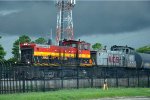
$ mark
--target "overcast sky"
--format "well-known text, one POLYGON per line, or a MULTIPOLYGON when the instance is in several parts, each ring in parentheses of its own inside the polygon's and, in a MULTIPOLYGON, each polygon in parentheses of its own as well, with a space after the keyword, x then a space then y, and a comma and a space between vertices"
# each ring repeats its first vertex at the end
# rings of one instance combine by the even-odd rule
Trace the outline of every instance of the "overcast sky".
MULTIPOLYGON (((136 48, 147 45, 150 45, 150 1, 148 0, 143 1, 143 0, 114 0, 81 0, 83 1, 78 0, 76 5, 73 10, 73 15, 74 31, 75 39, 79 39, 84 40, 92 44, 98 42, 103 43, 101 44, 106 45, 109 47, 114 44, 119 45, 127 45, 136 48)), ((47 37, 51 29, 53 30, 53 34, 55 34, 56 24, 56 11, 55 3, 49 0, 43 1, 45 0, 18 0, 16 1, 10 0, 6 1, 0 1, 0 34, 2 38, 0 42, 3 46, 7 52, 7 60, 11 55, 12 44, 19 36, 24 34, 29 36, 33 39, 40 37, 47 37)), ((56 35, 53 35, 54 40, 56 35)))

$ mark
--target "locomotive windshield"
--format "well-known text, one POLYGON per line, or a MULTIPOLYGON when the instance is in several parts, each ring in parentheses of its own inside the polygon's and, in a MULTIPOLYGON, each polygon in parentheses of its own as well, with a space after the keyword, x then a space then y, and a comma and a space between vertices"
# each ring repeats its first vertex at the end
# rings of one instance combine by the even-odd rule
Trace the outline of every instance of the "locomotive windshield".
POLYGON ((77 46, 77 44, 73 43, 69 43, 64 46, 72 47, 76 48, 77 46))
POLYGON ((82 43, 80 44, 79 45, 79 49, 82 50, 90 50, 90 45, 87 43, 83 43, 85 44, 82 43))
POLYGON ((89 50, 90 48, 89 44, 85 44, 84 47, 85 50, 89 50))
POLYGON ((75 43, 72 44, 71 43, 72 47, 76 48, 77 46, 77 44, 73 44, 75 43))
POLYGON ((32 61, 32 59, 33 55, 32 57, 33 53, 33 49, 29 48, 24 48, 26 49, 21 49, 21 62, 27 63, 31 63, 32 61))
POLYGON ((34 50, 33 49, 35 45, 36 44, 30 43, 22 43, 21 45, 20 43, 21 55, 21 62, 24 63, 29 63, 27 64, 32 63, 33 56, 33 52, 34 50))

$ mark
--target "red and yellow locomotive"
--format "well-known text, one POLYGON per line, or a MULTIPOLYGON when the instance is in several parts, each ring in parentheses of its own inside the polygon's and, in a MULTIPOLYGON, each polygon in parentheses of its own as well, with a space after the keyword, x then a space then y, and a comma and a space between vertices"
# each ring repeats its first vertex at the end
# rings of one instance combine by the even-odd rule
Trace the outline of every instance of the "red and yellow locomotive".
POLYGON ((50 45, 44 45, 32 43, 24 43, 20 44, 21 56, 21 61, 22 63, 31 64, 37 66, 61 66, 59 65, 68 66, 77 66, 75 65, 84 66, 92 66, 92 62, 90 52, 90 44, 83 41, 68 40, 64 40, 62 43, 62 46, 50 45))

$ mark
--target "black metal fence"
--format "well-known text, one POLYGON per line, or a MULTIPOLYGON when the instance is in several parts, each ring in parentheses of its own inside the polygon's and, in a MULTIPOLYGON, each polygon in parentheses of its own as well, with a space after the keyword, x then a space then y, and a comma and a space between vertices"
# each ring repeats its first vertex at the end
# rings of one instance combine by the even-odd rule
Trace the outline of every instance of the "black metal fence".
POLYGON ((62 67, 64 66, 58 67, 43 67, 21 66, 17 66, 9 62, 4 61, 0 61, 0 94, 11 93, 31 92, 56 90, 66 88, 84 88, 95 87, 102 88, 105 79, 107 79, 108 85, 110 87, 150 87, 150 70, 148 69, 139 69, 131 68, 111 67, 106 67, 98 66, 100 67, 95 66, 88 68, 90 67, 62 67))

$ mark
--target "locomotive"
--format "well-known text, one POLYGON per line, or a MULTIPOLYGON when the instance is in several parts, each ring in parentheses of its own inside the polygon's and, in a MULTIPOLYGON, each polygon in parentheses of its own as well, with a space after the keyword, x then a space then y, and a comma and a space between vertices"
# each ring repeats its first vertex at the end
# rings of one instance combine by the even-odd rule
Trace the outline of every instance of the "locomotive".
POLYGON ((103 66, 108 67, 122 67, 131 68, 146 69, 150 69, 150 54, 142 53, 140 53, 136 52, 134 48, 126 46, 119 46, 115 45, 113 46, 112 46, 110 50, 108 50, 105 48, 101 50, 97 51, 91 51, 91 56, 93 60, 93 63, 95 63, 95 65, 99 67, 103 66))
POLYGON ((97 51, 92 51, 91 53, 93 61, 95 64, 95 65, 99 66, 116 67, 124 67, 135 68, 136 66, 135 53, 134 55, 135 51, 133 48, 126 46, 119 46, 113 45, 115 46, 112 46, 110 50, 108 50, 105 48, 101 50, 97 51))
POLYGON ((75 65, 82 66, 92 66, 92 62, 90 52, 90 43, 88 43, 84 41, 67 40, 63 40, 60 46, 54 45, 44 45, 32 43, 24 43, 20 44, 21 56, 21 63, 28 64, 36 66, 59 66, 63 65, 64 66, 77 66, 75 65))

